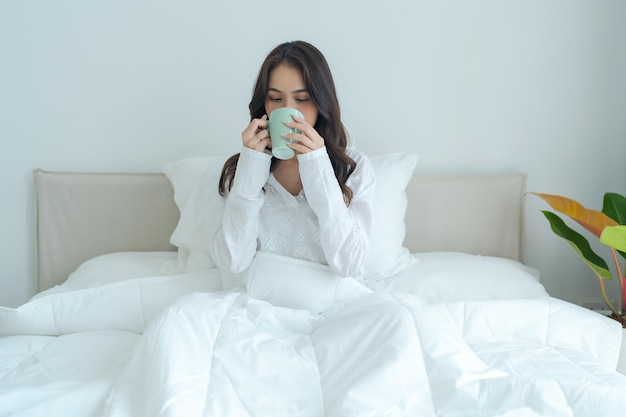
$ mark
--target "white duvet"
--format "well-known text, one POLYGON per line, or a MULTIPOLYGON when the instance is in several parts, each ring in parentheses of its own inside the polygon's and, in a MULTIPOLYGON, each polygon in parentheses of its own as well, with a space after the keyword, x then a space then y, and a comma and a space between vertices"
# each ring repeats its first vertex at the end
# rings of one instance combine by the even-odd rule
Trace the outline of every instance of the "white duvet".
MULTIPOLYGON (((605 317, 541 293, 530 275, 520 298, 492 291, 469 293, 459 284, 459 293, 442 292, 433 281, 433 267, 442 277, 452 276, 426 256, 414 268, 393 279, 368 284, 371 289, 337 300, 330 309, 320 312, 278 306, 237 291, 217 291, 219 277, 214 271, 168 276, 134 274, 131 278, 116 270, 116 279, 93 281, 82 286, 70 279, 68 286, 47 292, 17 309, 0 308, 0 416, 472 416, 626 416, 626 378, 615 371, 621 340, 621 326, 605 317)), ((490 262, 489 271, 481 270, 481 280, 490 279, 487 273, 520 275, 511 265, 494 269, 490 262)))

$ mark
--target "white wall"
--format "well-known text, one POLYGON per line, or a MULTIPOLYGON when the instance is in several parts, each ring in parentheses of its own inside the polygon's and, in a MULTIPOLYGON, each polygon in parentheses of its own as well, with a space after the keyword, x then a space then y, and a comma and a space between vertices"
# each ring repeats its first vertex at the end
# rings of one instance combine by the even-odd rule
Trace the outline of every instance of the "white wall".
MULTIPOLYGON (((302 1, 229 1, 215 7, 214 2, 191 0, 177 2, 161 0, 127 2, 64 0, 28 0, 0 2, 0 195, 0 305, 18 306, 35 292, 33 169, 107 171, 158 171, 164 163, 186 156, 231 153, 240 147, 239 135, 247 122, 247 104, 260 61, 274 45, 286 40, 305 39, 317 45, 325 54, 333 70, 347 126, 358 146, 371 156, 394 152, 418 152, 420 173, 465 173, 528 172, 528 190, 565 194, 597 207, 606 189, 626 193, 626 24, 626 3, 622 0, 522 0, 500 1, 474 0, 302 1), (270 20, 268 10, 279 6, 285 18, 270 20)), ((544 284, 552 295, 577 302, 600 300, 597 283, 565 242, 553 236, 539 211, 546 206, 528 196, 526 262, 542 271, 544 284)))

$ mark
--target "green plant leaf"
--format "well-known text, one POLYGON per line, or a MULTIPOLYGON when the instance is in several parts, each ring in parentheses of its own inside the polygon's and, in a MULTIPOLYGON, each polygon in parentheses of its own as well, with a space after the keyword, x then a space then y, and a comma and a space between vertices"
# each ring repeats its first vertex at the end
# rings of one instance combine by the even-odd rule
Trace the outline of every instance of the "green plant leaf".
POLYGON ((612 279, 612 275, 605 260, 595 253, 591 248, 589 243, 586 238, 579 233, 567 226, 563 220, 557 215, 548 211, 541 211, 549 222, 552 230, 556 235, 566 240, 574 249, 588 266, 599 276, 606 279, 612 279))
POLYGON ((617 193, 608 192, 604 195, 602 212, 614 220, 621 225, 626 225, 626 197, 617 193))
POLYGON ((599 238, 602 232, 606 226, 615 226, 619 224, 616 221, 602 212, 597 210, 592 210, 588 209, 576 201, 562 196, 538 193, 530 193, 546 201, 554 210, 568 216, 580 224, 586 229, 599 238))
POLYGON ((600 240, 601 242, 622 252, 626 252, 626 226, 622 225, 620 226, 610 226, 606 228, 602 233, 600 240))
MULTIPOLYGON (((608 192, 604 195, 602 212, 614 220, 621 225, 626 225, 626 197, 620 194, 608 192)), ((626 259, 626 251, 620 249, 616 247, 616 248, 621 256, 626 259)))

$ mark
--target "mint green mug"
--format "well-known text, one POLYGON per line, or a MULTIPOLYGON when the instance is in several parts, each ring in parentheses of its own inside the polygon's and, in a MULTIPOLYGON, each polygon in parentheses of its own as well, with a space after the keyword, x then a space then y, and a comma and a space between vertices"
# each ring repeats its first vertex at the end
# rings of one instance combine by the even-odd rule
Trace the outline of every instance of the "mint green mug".
POLYGON ((268 125, 268 129, 271 141, 271 146, 272 154, 277 158, 283 160, 289 159, 293 157, 295 153, 294 150, 287 146, 287 142, 296 143, 297 141, 283 137, 282 134, 293 133, 301 134, 301 131, 289 127, 284 124, 285 121, 293 121, 292 114, 304 120, 303 114, 296 109, 285 107, 274 109, 269 116, 268 125))

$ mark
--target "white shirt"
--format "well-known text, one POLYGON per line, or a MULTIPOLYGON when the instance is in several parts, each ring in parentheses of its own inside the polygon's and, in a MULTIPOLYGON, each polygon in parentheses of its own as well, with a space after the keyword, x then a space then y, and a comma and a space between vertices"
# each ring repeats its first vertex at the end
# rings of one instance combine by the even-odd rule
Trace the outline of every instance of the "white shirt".
POLYGON ((347 181, 353 192, 351 204, 346 206, 325 147, 308 153, 297 155, 303 190, 296 196, 291 195, 274 177, 270 172, 271 155, 243 147, 241 151, 232 187, 227 199, 222 227, 215 237, 211 255, 219 267, 236 273, 246 270, 258 250, 326 264, 339 276, 359 276, 369 248, 375 193, 375 177, 369 159, 352 147, 346 152, 358 165, 347 181))

